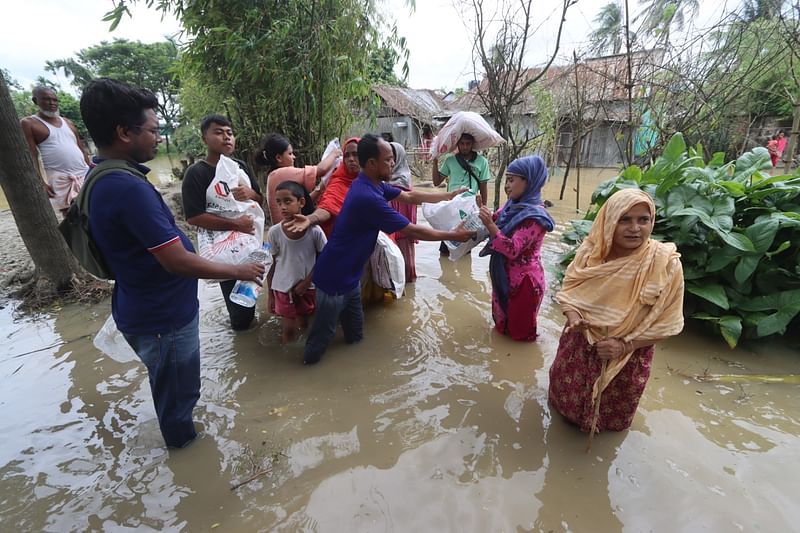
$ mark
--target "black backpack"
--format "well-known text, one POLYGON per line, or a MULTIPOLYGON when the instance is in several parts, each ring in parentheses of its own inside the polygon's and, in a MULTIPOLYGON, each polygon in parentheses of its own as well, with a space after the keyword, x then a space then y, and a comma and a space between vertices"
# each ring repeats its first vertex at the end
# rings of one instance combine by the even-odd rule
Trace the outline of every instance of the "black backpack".
POLYGON ((104 279, 114 279, 114 275, 90 234, 89 225, 89 200, 92 188, 98 180, 109 173, 123 171, 146 180, 146 176, 125 160, 104 160, 88 172, 86 177, 77 197, 73 200, 63 221, 59 224, 58 228, 72 252, 82 267, 95 276, 104 279))

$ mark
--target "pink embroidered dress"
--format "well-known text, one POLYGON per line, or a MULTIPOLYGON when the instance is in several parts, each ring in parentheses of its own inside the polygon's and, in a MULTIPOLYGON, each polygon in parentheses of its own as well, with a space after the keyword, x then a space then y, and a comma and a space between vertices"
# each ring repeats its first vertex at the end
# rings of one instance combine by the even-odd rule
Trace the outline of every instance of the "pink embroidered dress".
POLYGON ((509 282, 509 292, 507 313, 499 301, 495 289, 492 294, 492 313, 497 331, 509 335, 512 339, 522 341, 534 341, 537 336, 537 316, 545 291, 545 281, 540 252, 546 232, 545 228, 533 219, 527 219, 519 225, 509 238, 500 231, 490 242, 491 249, 503 255, 509 282))
POLYGON ((492 309, 496 330, 518 341, 534 341, 537 337, 537 317, 545 289, 544 275, 540 254, 542 244, 545 234, 554 228, 554 222, 542 204, 541 191, 547 179, 547 168, 540 156, 528 156, 513 161, 507 168, 507 174, 523 178, 527 184, 519 199, 510 198, 494 216, 498 231, 479 255, 491 254, 490 273, 492 284, 492 309))

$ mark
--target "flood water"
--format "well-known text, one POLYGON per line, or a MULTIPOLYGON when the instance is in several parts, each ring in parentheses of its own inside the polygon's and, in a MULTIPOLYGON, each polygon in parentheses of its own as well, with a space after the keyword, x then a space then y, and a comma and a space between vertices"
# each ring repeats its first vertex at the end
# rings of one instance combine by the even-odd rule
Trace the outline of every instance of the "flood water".
MULTIPOLYGON (((365 340, 349 347, 339 337, 318 366, 301 366, 302 344, 280 347, 278 320, 267 315, 260 300, 257 326, 245 333, 231 333, 217 284, 201 283, 202 396, 194 415, 204 429, 199 439, 186 450, 168 451, 161 442, 144 367, 138 363, 118 363, 94 349, 91 338, 110 312, 110 302, 91 308, 70 306, 36 318, 15 319, 11 305, 1 310, 0 530, 6 531, 284 531, 348 532, 465 531, 632 531, 797 531, 800 520, 797 480, 800 468, 800 384, 695 380, 706 374, 800 374, 800 356, 776 341, 729 350, 721 339, 691 329, 657 346, 652 375, 631 430, 597 435, 590 453, 585 453, 587 437, 547 407, 548 370, 554 357, 563 320, 550 292, 541 309, 537 343, 516 343, 492 332, 488 258, 466 257, 456 263, 439 257, 437 243, 420 243, 417 249, 419 279, 401 300, 370 307, 366 313, 365 340), (231 486, 264 469, 268 473, 232 491, 231 486)), ((544 264, 556 265, 564 221, 574 216, 575 192, 557 202, 558 178, 544 191, 560 227, 544 241, 544 264)), ((584 171, 583 208, 594 185, 614 171, 584 171)))

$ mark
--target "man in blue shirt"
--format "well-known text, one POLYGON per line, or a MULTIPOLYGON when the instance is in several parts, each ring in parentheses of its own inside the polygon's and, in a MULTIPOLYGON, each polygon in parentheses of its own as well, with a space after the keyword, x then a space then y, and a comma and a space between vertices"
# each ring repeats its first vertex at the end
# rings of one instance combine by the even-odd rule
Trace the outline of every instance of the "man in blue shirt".
POLYGON ((161 140, 158 121, 154 111, 158 102, 152 93, 106 78, 92 80, 85 88, 80 103, 81 115, 98 149, 97 162, 113 160, 130 169, 115 171, 99 178, 91 192, 89 200, 89 231, 116 279, 112 297, 112 313, 119 329, 148 369, 149 380, 161 431, 167 446, 184 448, 197 436, 191 412, 199 398, 200 378, 197 278, 259 280, 265 271, 262 265, 250 264, 233 266, 210 262, 196 255, 189 239, 175 224, 172 214, 153 185, 143 178, 150 170, 141 164, 154 158, 161 140))
MULTIPOLYGON (((389 233, 400 232, 409 239, 466 241, 474 235, 460 226, 452 231, 439 231, 428 227, 412 224, 389 205, 388 201, 397 200, 414 204, 433 203, 450 199, 464 191, 440 192, 405 191, 387 184, 395 164, 393 150, 388 142, 368 133, 358 142, 358 155, 361 171, 351 186, 335 224, 330 239, 320 255, 314 268, 313 281, 316 287, 316 315, 305 346, 304 364, 313 364, 319 361, 334 336, 337 322, 341 322, 346 342, 355 343, 362 339, 363 314, 360 296, 360 281, 366 263, 373 252, 379 231, 389 233)), ((316 211, 307 217, 297 214, 294 228, 303 229, 320 221, 316 211)))

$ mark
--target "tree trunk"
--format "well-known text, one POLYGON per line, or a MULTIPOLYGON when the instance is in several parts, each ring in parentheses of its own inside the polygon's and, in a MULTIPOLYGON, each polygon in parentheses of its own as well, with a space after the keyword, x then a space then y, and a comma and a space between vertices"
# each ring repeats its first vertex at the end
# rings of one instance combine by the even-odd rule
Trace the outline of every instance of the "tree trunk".
POLYGON ((565 172, 563 178, 561 187, 560 192, 559 200, 563 200, 568 177, 571 167, 578 141, 573 139, 568 158, 566 162, 565 172))
POLYGON ((57 219, 35 167, 27 144, 25 140, 5 80, 0 78, 0 128, 4 132, 0 137, 0 184, 9 204, 21 237, 35 265, 37 278, 42 281, 48 280, 58 290, 68 288, 75 274, 82 273, 81 268, 67 246, 57 227, 57 219))
POLYGON ((784 169, 784 174, 790 174, 796 150, 798 145, 797 140, 800 133, 800 98, 793 103, 793 119, 792 128, 787 148, 782 156, 785 158, 784 169))
POLYGON ((503 177, 509 161, 509 149, 507 148, 507 144, 503 144, 498 148, 501 154, 499 166, 496 173, 494 186, 495 190, 495 193, 493 205, 493 210, 496 211, 500 208, 500 193, 503 183, 503 177))

